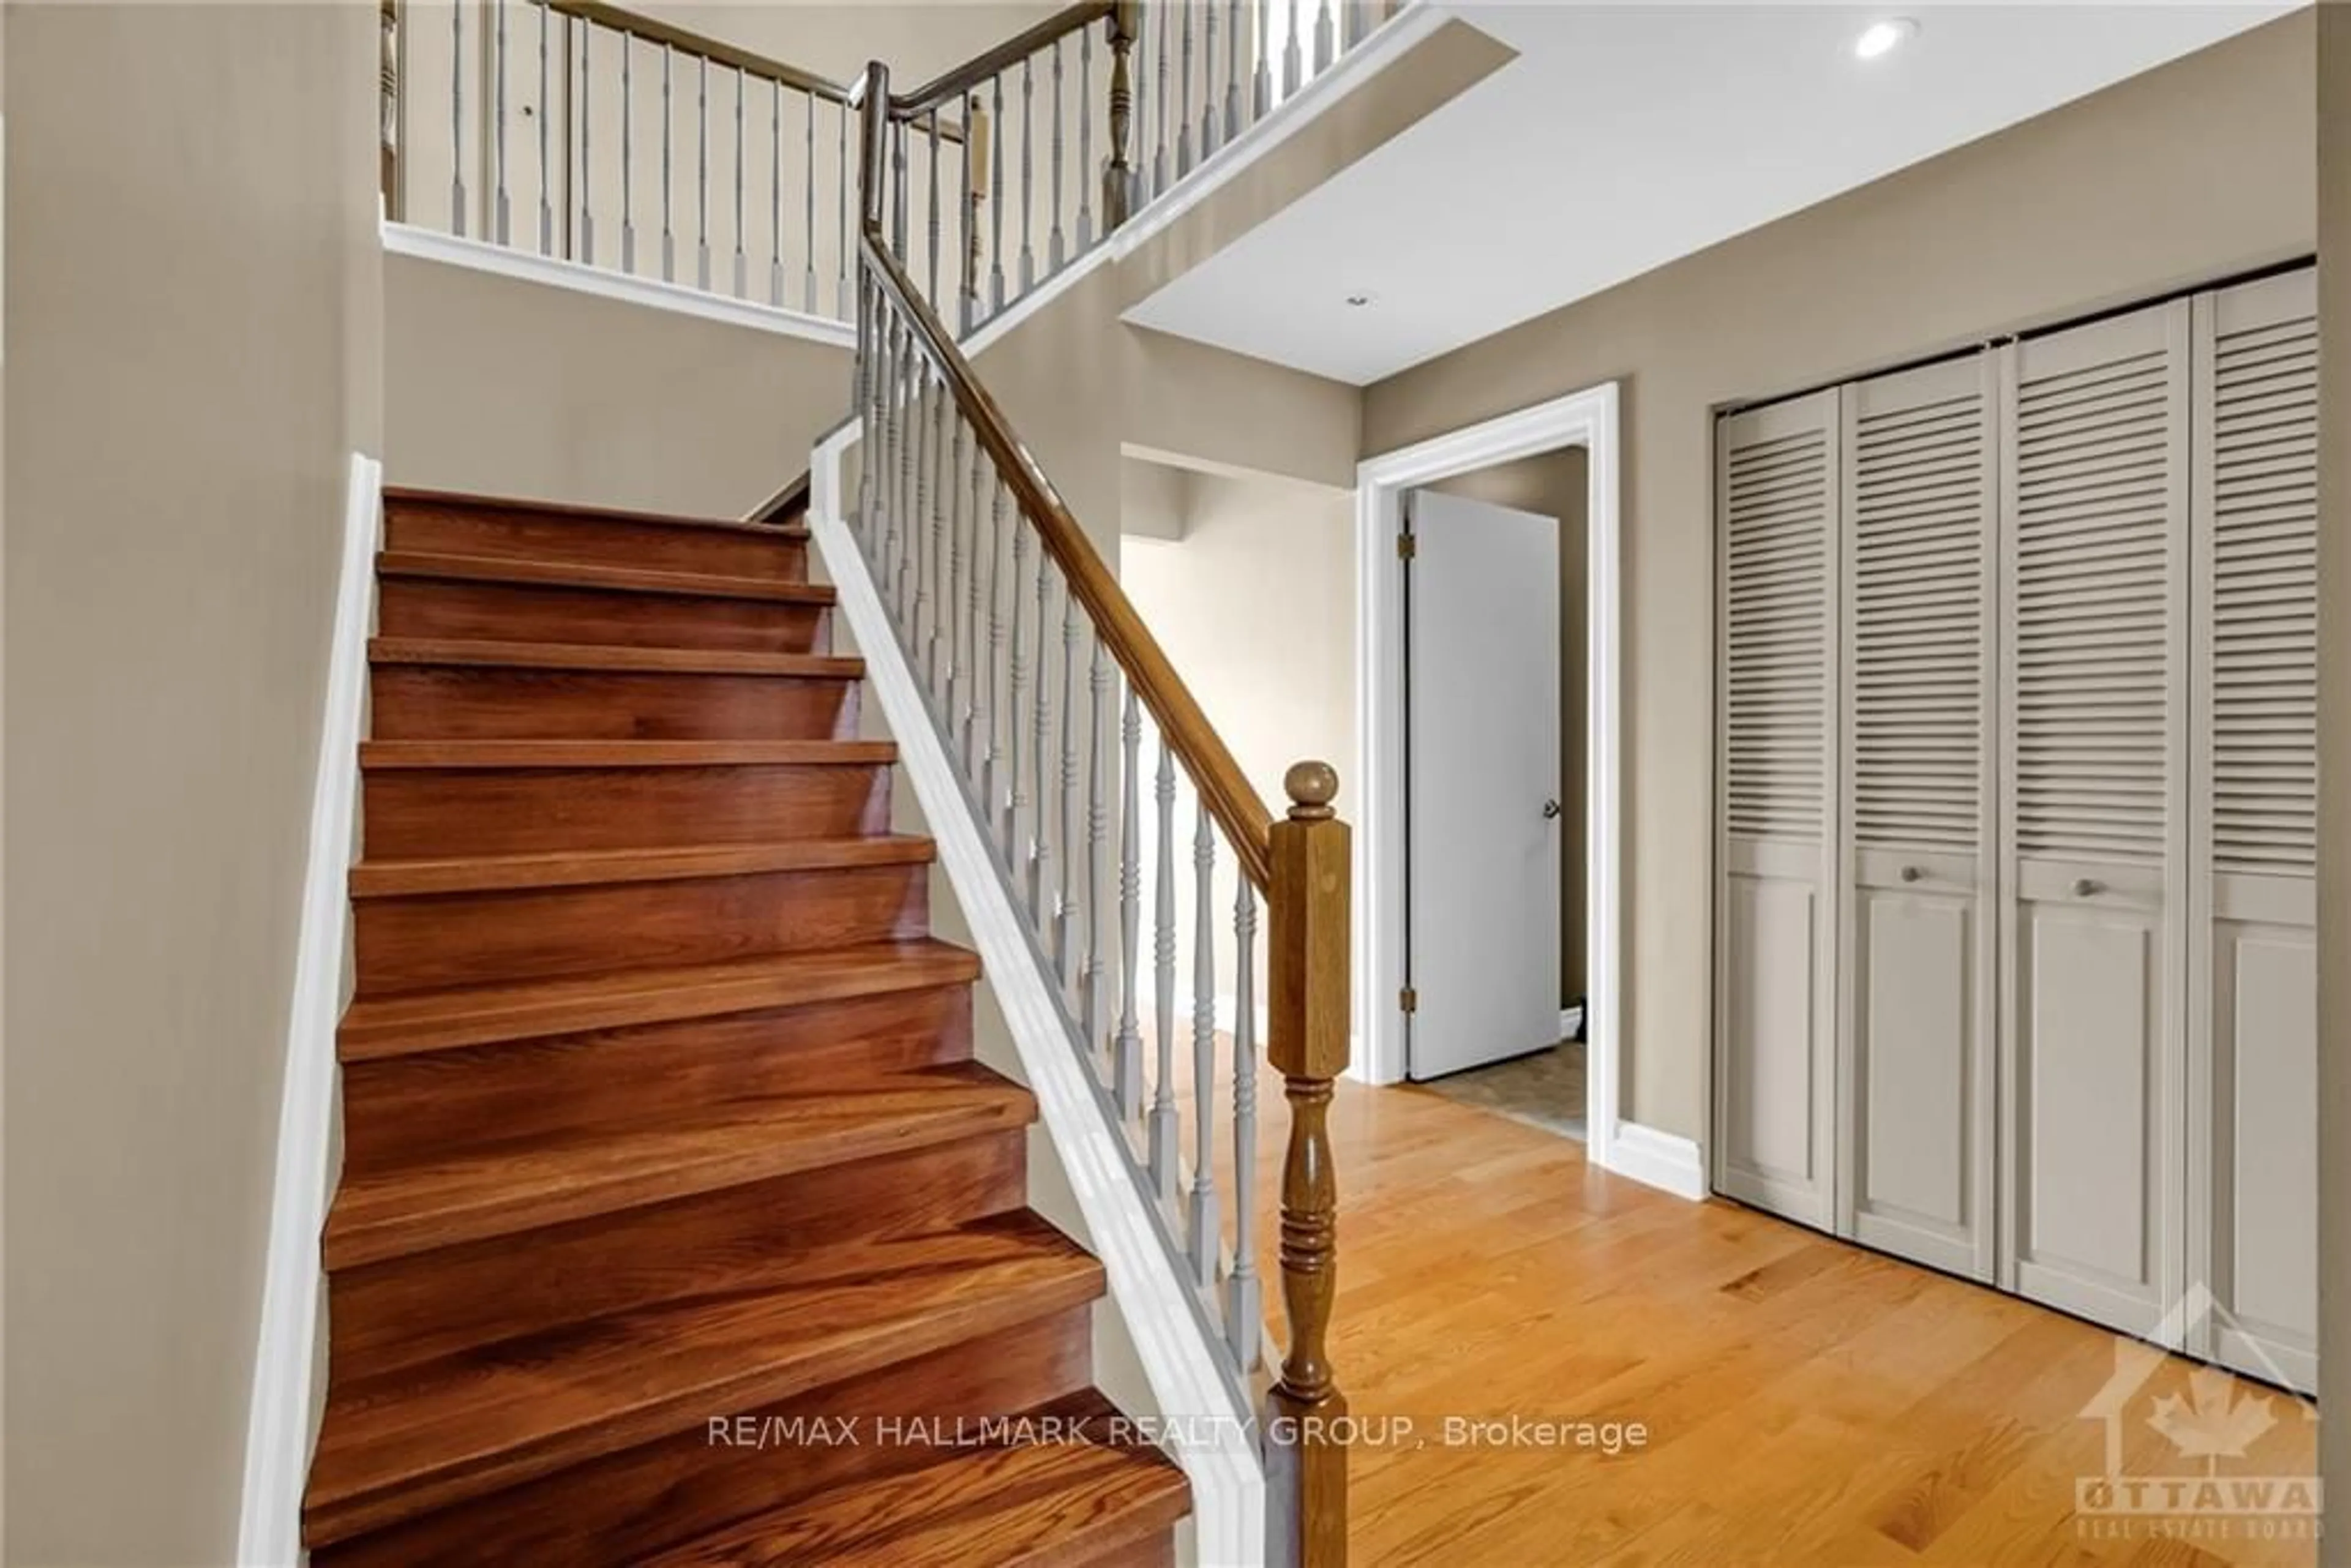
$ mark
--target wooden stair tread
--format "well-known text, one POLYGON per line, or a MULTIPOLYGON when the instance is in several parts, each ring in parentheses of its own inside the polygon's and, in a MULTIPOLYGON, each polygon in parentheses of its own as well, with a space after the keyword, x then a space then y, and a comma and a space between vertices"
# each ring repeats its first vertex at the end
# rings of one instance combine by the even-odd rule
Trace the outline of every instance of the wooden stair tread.
POLYGON ((696 597, 742 599, 825 606, 835 602, 835 591, 829 586, 721 574, 620 567, 601 564, 447 552, 383 551, 377 558, 377 572, 383 577, 480 581, 516 585, 561 587, 696 597))
POLYGON ((379 665, 455 665, 651 673, 751 674, 845 680, 861 679, 865 669, 862 659, 829 655, 632 646, 620 644, 576 644, 459 639, 376 637, 370 643, 371 663, 379 665))
POLYGON ((528 514, 558 519, 648 524, 748 535, 794 542, 805 540, 810 535, 802 524, 758 524, 733 518, 720 518, 435 490, 429 488, 387 486, 382 492, 387 508, 406 505, 479 511, 528 514))
POLYGON ((359 753, 362 769, 449 769, 762 766, 867 766, 893 764, 898 757, 893 742, 799 739, 773 740, 583 740, 415 739, 362 741, 359 753))
POLYGON ((820 1092, 737 1099, 684 1124, 627 1130, 590 1129, 527 1144, 497 1147, 434 1164, 345 1177, 325 1228, 323 1248, 329 1270, 636 1207, 1029 1124, 1035 1105, 1028 1091, 976 1063, 962 1061, 907 1073, 830 1082, 820 1092))
POLYGON ((671 880, 925 862, 935 857, 935 841, 920 836, 878 834, 860 837, 670 848, 602 850, 457 857, 362 861, 352 868, 350 891, 354 899, 671 880))
POLYGON ((822 1563, 832 1568, 898 1568, 904 1563, 975 1563, 1005 1565, 1048 1562, 1110 1560, 1105 1553, 1158 1537, 1190 1511, 1182 1471, 1156 1448, 1113 1440, 1121 1413, 1100 1393, 1089 1390, 1008 1417, 1012 1431, 1024 1420, 1029 1441, 977 1441, 977 1423, 946 1429, 958 1441, 938 1463, 853 1483, 747 1521, 648 1559, 645 1568, 752 1568, 756 1565, 822 1563), (1045 1435, 1086 1433, 1081 1441, 1045 1435))
POLYGON ((354 1001, 343 1016, 339 1040, 340 1057, 348 1062, 451 1047, 819 1002, 974 981, 980 973, 976 954, 934 938, 917 938, 820 951, 787 953, 719 964, 640 969, 392 995, 354 1001))
POLYGON ((1017 1210, 937 1233, 844 1242, 853 1266, 812 1267, 810 1284, 716 1294, 614 1315, 411 1368, 342 1390, 330 1402, 315 1452, 306 1507, 306 1538, 315 1547, 708 1422, 1090 1301, 1102 1290, 1101 1265, 1039 1218, 1017 1210))

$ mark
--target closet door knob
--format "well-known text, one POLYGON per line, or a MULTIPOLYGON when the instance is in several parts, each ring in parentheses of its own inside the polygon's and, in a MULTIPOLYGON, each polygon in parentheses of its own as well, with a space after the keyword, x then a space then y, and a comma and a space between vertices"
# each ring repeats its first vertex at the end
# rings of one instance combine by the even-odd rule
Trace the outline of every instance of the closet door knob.
POLYGON ((1900 881, 1906 883, 1914 883, 1921 880, 1925 874, 1922 869, 1914 865, 1904 865, 1899 869, 1898 875, 1900 881))
POLYGON ((2076 879, 2071 885, 2071 892, 2074 896, 2081 898, 2090 897, 2105 891, 2105 883, 2095 879, 2085 877, 2076 879))

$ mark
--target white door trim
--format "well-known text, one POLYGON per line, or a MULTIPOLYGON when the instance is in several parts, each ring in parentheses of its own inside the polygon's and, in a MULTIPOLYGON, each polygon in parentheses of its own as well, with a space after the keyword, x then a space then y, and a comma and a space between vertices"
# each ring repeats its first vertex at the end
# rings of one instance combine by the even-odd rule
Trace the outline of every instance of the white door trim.
POLYGON ((1364 460, 1359 465, 1355 527, 1357 717, 1361 740, 1360 776, 1352 792, 1343 789, 1339 808, 1356 821, 1355 1015, 1366 1050, 1355 1075, 1374 1083, 1395 1083, 1405 1076, 1405 1051, 1398 999, 1402 980, 1404 915, 1400 890, 1405 852, 1400 801, 1404 791, 1401 568, 1392 541, 1400 528, 1400 497, 1407 489, 1490 465, 1572 445, 1587 451, 1587 770, 1586 774, 1587 1101, 1588 1156, 1609 1166, 1620 1127, 1621 862, 1616 829, 1620 817, 1620 651, 1619 391, 1612 381, 1364 460))

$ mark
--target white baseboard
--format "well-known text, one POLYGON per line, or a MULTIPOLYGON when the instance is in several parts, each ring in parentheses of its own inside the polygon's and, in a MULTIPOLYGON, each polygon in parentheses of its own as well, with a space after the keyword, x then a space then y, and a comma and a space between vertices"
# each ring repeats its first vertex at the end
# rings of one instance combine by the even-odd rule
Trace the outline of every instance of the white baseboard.
POLYGON ((1562 1041, 1571 1040, 1583 1027, 1584 1009, 1581 1004, 1561 1009, 1559 1025, 1560 1038, 1562 1041))
POLYGON ((1705 1198, 1708 1191, 1700 1145, 1693 1140, 1620 1119, 1603 1152, 1598 1145, 1592 1145, 1604 1166, 1612 1172, 1694 1202, 1705 1198))
POLYGON ((1186 1284, 1155 1229, 1146 1199, 1130 1170, 1127 1146, 1072 1045, 1057 1005, 900 647, 841 506, 841 457, 861 428, 852 423, 817 448, 812 464, 810 521, 813 542, 838 595, 837 609, 866 661, 866 685, 899 747, 899 767, 917 799, 981 959, 985 979, 999 1008, 1108 1282, 1161 1414, 1196 1418, 1187 1439, 1173 1446, 1191 1486, 1198 1561, 1238 1568, 1263 1562, 1266 1492, 1262 1463, 1242 1424, 1248 1416, 1215 1359, 1186 1284))
POLYGON ((319 1240, 328 1200, 337 1079, 335 1033, 341 1006, 350 917, 348 879, 354 849, 359 786, 358 758, 366 684, 366 645, 374 616, 373 559, 381 534, 381 468, 376 460, 356 453, 351 455, 297 942, 260 1322, 249 1406, 237 1561, 246 1568, 291 1568, 300 1561, 300 1510, 310 1451, 314 1374, 324 1282, 319 1240))

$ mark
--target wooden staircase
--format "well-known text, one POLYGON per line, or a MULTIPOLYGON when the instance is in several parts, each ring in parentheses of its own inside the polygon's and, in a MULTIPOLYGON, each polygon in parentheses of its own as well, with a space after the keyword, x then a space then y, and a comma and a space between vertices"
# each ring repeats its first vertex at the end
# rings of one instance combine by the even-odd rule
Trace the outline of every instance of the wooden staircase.
POLYGON ((306 1539, 319 1563, 1147 1563, 1166 1562, 1189 1498, 1181 1474, 1155 1448, 1115 1440, 1113 1408, 1091 1386, 1089 1311, 1104 1288, 1100 1264, 1024 1207, 1029 1093, 972 1061, 973 956, 928 936, 929 841, 889 833, 890 745, 856 739, 862 663, 827 653, 830 590, 807 583, 804 531, 392 491, 372 664, 372 738, 363 745, 365 856, 353 872, 357 989, 341 1028, 344 1167, 323 1240, 329 1281, 329 1396, 306 1499, 306 1539), (1023 1415, 1056 1419, 1088 1440, 1022 1443, 1051 1428, 978 1422, 1023 1415))

